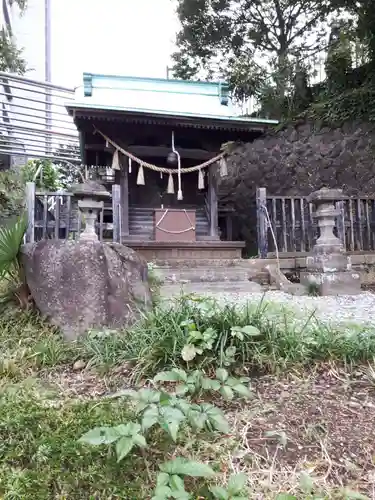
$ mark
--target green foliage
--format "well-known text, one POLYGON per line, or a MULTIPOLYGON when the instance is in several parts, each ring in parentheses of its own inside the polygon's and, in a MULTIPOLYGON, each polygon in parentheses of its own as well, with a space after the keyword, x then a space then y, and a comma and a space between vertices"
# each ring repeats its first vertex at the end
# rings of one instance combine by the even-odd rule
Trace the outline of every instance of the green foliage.
POLYGON ((0 71, 6 72, 7 71, 18 74, 22 75, 26 72, 27 68, 26 60, 22 57, 23 50, 17 48, 14 40, 6 29, 1 29, 0 34, 0 71))
POLYGON ((291 81, 290 74, 297 61, 306 61, 310 54, 318 52, 324 42, 325 34, 324 23, 328 14, 333 10, 329 0, 268 0, 264 1, 230 0, 179 0, 177 11, 181 25, 181 29, 177 36, 178 51, 172 56, 175 62, 174 71, 176 76, 184 79, 199 78, 224 78, 229 81, 236 97, 240 99, 259 93, 262 86, 270 81, 281 99, 285 96, 291 81))
MULTIPOLYGON (((194 432, 208 431, 229 432, 229 426, 221 410, 208 403, 199 404, 178 396, 151 389, 144 388, 137 390, 126 390, 116 393, 113 398, 124 398, 132 400, 135 405, 135 412, 138 422, 128 422, 115 426, 106 426, 96 427, 85 433, 79 441, 93 446, 110 445, 115 444, 117 460, 122 461, 136 446, 142 449, 147 447, 146 436, 150 436, 151 430, 156 426, 165 431, 171 440, 176 443, 180 433, 182 424, 188 425, 194 432)), ((160 471, 157 478, 153 500, 181 499, 190 499, 191 495, 185 490, 184 475, 196 478, 209 478, 215 476, 214 471, 206 464, 190 460, 183 457, 177 457, 159 466, 160 471)), ((176 379, 178 372, 159 374, 155 377, 155 381, 176 379)), ((188 381, 192 376, 188 374, 180 372, 179 376, 188 381)), ((223 376, 223 382, 229 380, 223 376)), ((205 379, 202 373, 201 380, 205 379)))
POLYGON ((16 172, 10 171, 0 171, 0 226, 14 218, 21 215, 25 207, 25 186, 21 177, 16 172))
POLYGON ((197 395, 205 391, 213 391, 220 392, 221 396, 226 400, 230 400, 234 398, 235 393, 241 397, 251 397, 251 393, 248 386, 249 378, 245 377, 238 378, 229 376, 227 370, 220 368, 216 370, 216 378, 214 379, 205 376, 201 370, 196 370, 189 374, 181 369, 174 368, 170 371, 162 372, 158 374, 154 379, 154 383, 162 382, 177 383, 174 389, 176 395, 185 394, 197 395))
POLYGON ((106 426, 100 427, 96 427, 86 433, 80 438, 79 442, 95 446, 102 445, 107 445, 115 443, 116 454, 118 463, 122 460, 131 452, 134 447, 145 448, 148 446, 144 437, 141 433, 141 427, 139 424, 132 422, 125 423, 112 427, 106 426))
POLYGON ((148 281, 152 295, 153 303, 155 305, 157 305, 160 300, 160 292, 163 281, 161 277, 158 272, 157 266, 152 262, 148 262, 148 281))
POLYGON ((133 364, 131 374, 132 381, 146 378, 164 370, 170 370, 175 367, 186 369, 187 364, 180 355, 186 343, 188 332, 185 321, 195 323, 197 331, 203 332, 208 328, 215 330, 218 335, 212 350, 206 351, 188 364, 189 368, 209 369, 228 366, 237 369, 243 365, 258 372, 272 372, 285 369, 291 365, 300 364, 305 366, 320 360, 336 359, 346 363, 355 363, 372 358, 375 352, 375 336, 372 330, 359 331, 349 337, 338 328, 337 330, 319 322, 312 316, 302 324, 294 322, 294 312, 280 310, 276 312, 271 304, 263 302, 242 307, 234 304, 222 306, 211 299, 202 299, 192 296, 184 296, 166 304, 160 304, 139 323, 129 330, 122 342, 113 338, 102 339, 106 346, 118 343, 113 354, 113 361, 131 360, 133 364), (233 325, 240 327, 252 326, 259 330, 260 335, 245 335, 243 342, 233 335, 233 325))
POLYGON ((59 174, 58 170, 54 165, 51 160, 46 159, 42 160, 38 159, 39 160, 29 160, 27 164, 22 169, 22 174, 24 182, 35 182, 37 188, 48 191, 56 191, 60 188, 59 178, 59 174))
POLYGON ((214 471, 209 466, 205 464, 185 459, 181 457, 178 457, 159 466, 161 472, 158 474, 156 488, 152 500, 167 500, 171 498, 181 500, 188 500, 192 498, 190 494, 185 489, 183 477, 188 476, 202 478, 208 478, 215 475, 214 471))
MULTIPOLYGON (((23 269, 20 256, 20 249, 23 242, 23 238, 27 228, 27 216, 25 213, 21 218, 10 224, 8 226, 0 227, 0 282, 7 281, 22 305, 23 302, 23 291, 26 286, 23 269)), ((3 302, 12 297, 10 290, 6 289, 5 294, 0 294, 0 302, 3 302)))
POLYGON ((241 473, 232 476, 229 480, 227 488, 220 486, 214 486, 210 488, 210 490, 216 500, 247 500, 247 497, 243 495, 246 486, 247 478, 245 474, 241 473))
MULTIPOLYGON (((100 421, 115 427, 125 420, 132 419, 132 412, 122 404, 106 401, 61 401, 58 393, 44 390, 30 383, 9 385, 6 391, 2 385, 0 396, 1 411, 0 432, 1 452, 0 475, 0 498, 10 498, 48 500, 52 498, 67 498, 71 499, 90 498, 135 498, 147 498, 148 480, 144 470, 144 462, 133 453, 131 459, 117 463, 117 457, 109 453, 104 446, 89 447, 77 442, 77 437, 100 421)), ((155 440, 154 446, 163 445, 155 440)))

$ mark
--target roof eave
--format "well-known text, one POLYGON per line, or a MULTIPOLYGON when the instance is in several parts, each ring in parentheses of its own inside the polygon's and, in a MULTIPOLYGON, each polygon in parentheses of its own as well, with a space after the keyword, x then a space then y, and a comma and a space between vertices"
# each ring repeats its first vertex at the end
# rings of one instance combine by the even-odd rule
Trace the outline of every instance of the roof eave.
POLYGON ((178 122, 182 126, 189 126, 200 125, 206 128, 247 130, 250 131, 261 131, 279 124, 277 120, 273 120, 252 118, 251 119, 238 117, 209 115, 199 115, 191 113, 172 112, 153 110, 145 110, 126 108, 115 108, 107 106, 93 106, 85 104, 75 103, 70 103, 66 106, 69 113, 77 118, 81 117, 87 119, 99 118, 111 121, 135 121, 150 120, 154 121, 161 120, 166 120, 174 122, 178 122), (107 117, 103 117, 104 113, 106 113, 107 117))

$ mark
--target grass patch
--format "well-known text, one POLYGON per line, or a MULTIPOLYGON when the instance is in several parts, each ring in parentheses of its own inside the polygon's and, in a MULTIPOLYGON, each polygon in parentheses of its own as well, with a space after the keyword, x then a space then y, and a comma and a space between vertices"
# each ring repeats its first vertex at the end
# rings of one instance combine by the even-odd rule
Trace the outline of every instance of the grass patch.
MULTIPOLYGON (((228 441, 211 434, 207 442, 202 433, 197 437, 184 432, 173 447, 169 438, 161 431, 155 431, 150 439, 146 457, 133 453, 118 464, 113 447, 103 446, 91 447, 78 442, 78 438, 97 425, 117 425, 134 419, 134 411, 122 400, 81 401, 61 399, 58 395, 42 391, 37 386, 31 387, 26 384, 10 385, 0 393, 0 497, 6 499, 16 498, 45 500, 54 499, 119 499, 134 500, 149 499, 155 486, 158 465, 178 454, 195 458, 204 456, 220 471, 221 462, 214 463, 217 449, 229 450, 228 441)), ((194 481, 189 484, 197 493, 206 487, 201 481, 194 481)))
POLYGON ((298 366, 308 366, 327 361, 335 361, 345 364, 360 364, 375 358, 375 330, 362 327, 339 328, 335 329, 320 322, 312 314, 301 322, 296 322, 292 311, 274 311, 272 305, 263 303, 241 307, 234 305, 219 306, 214 300, 191 300, 191 297, 181 297, 168 307, 156 307, 144 320, 127 332, 127 341, 122 357, 134 363, 133 377, 148 377, 163 369, 179 366, 198 366, 206 369, 225 364, 226 359, 225 352, 229 345, 237 347, 234 359, 236 367, 244 367, 254 373, 274 373, 298 366), (187 341, 188 333, 185 325, 190 322, 194 324, 197 331, 202 332, 213 329, 217 334, 211 348, 205 349, 202 354, 187 364, 182 358, 181 352, 187 341), (232 330, 234 326, 242 328, 250 325, 259 331, 259 335, 233 339, 232 330))
MULTIPOLYGON (((0 318, 0 340, 2 347, 0 359, 0 498, 6 500, 107 499, 150 500, 159 464, 178 455, 209 464, 218 472, 217 483, 225 485, 233 472, 244 472, 248 477, 249 499, 275 499, 279 493, 287 493, 297 498, 358 499, 358 492, 371 498, 375 475, 373 452, 375 393, 375 333, 365 328, 333 329, 319 323, 313 316, 297 322, 288 310, 283 312, 263 303, 243 308, 233 305, 219 306, 215 301, 180 296, 172 303, 158 305, 127 332, 90 332, 86 338, 67 344, 57 331, 35 313, 7 306, 0 318), (134 418, 134 406, 121 400, 105 400, 100 397, 111 391, 148 378, 165 369, 181 367, 188 371, 200 366, 209 374, 215 366, 227 364, 237 374, 252 373, 253 399, 226 403, 214 395, 215 404, 221 407, 230 421, 231 435, 195 433, 184 427, 175 445, 160 429, 152 433, 145 457, 141 452, 134 452, 118 464, 112 447, 89 447, 77 442, 80 436, 94 427, 102 425, 117 425, 134 418), (191 323, 198 332, 216 331, 216 338, 207 336, 202 353, 189 362, 183 361, 182 352, 191 331, 191 323), (226 350, 231 345, 237 347, 233 359, 228 361, 226 350), (78 360, 84 361, 85 368, 75 371, 72 366, 78 360), (251 334, 238 337, 242 330, 251 334)), ((212 499, 201 479, 185 481, 194 498, 212 499)))

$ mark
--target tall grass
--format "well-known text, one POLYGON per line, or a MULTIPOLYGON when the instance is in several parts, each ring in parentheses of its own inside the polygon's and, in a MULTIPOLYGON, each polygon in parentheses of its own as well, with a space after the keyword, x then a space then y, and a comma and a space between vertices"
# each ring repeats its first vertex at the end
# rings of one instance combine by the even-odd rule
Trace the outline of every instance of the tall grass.
POLYGON ((235 343, 236 349, 234 369, 244 367, 254 373, 274 372, 296 366, 307 366, 318 362, 335 361, 347 364, 358 364, 375 359, 375 329, 361 327, 333 328, 317 321, 313 314, 301 321, 296 321, 293 312, 278 310, 271 304, 262 303, 243 307, 232 304, 222 306, 212 300, 204 300, 190 296, 182 296, 171 301, 157 305, 131 328, 120 332, 108 331, 90 332, 86 337, 70 343, 65 342, 57 330, 35 312, 21 311, 16 307, 7 307, 0 316, 0 375, 18 379, 24 378, 38 371, 58 366, 73 365, 76 360, 83 360, 88 368, 98 368, 105 371, 125 363, 131 366, 131 381, 152 376, 159 371, 173 367, 193 368, 198 367, 209 370, 223 363, 223 353, 229 344, 235 343), (210 327, 216 331, 217 337, 211 350, 205 350, 202 355, 187 364, 182 358, 181 352, 187 340, 186 322, 193 322, 197 330, 203 331, 210 327), (232 326, 243 327, 251 324, 259 330, 259 335, 241 340, 232 338, 231 331, 232 326))
POLYGON ((335 361, 346 363, 359 363, 371 360, 375 357, 375 331, 367 328, 353 327, 347 329, 330 327, 318 321, 313 313, 303 321, 296 322, 292 311, 275 311, 270 304, 263 303, 242 307, 232 304, 221 306, 213 300, 200 300, 187 296, 178 298, 168 306, 157 307, 142 321, 127 332, 125 350, 122 354, 124 358, 134 363, 133 377, 145 377, 153 375, 162 369, 178 366, 187 367, 181 356, 181 351, 187 339, 186 329, 183 325, 188 321, 192 321, 200 332, 212 327, 219 335, 212 349, 196 359, 193 363, 207 369, 220 364, 222 352, 232 340, 230 334, 232 326, 244 327, 250 324, 260 330, 260 336, 234 341, 237 350, 235 366, 244 366, 255 372, 272 372, 295 365, 309 365, 316 362, 335 361))

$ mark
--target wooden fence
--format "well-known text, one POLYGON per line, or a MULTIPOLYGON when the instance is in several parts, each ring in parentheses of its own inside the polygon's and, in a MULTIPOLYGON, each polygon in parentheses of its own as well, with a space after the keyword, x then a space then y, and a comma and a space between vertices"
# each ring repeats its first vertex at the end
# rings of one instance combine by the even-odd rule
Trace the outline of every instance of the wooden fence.
MULTIPOLYGON (((64 191, 60 192, 51 192, 37 191, 34 182, 28 182, 26 188, 26 206, 28 217, 28 227, 26 235, 26 242, 32 242, 44 239, 69 239, 78 240, 83 229, 83 222, 82 215, 79 211, 77 202, 72 193, 64 191)), ((97 234, 100 241, 109 240, 120 242, 121 238, 120 195, 120 186, 112 185, 112 202, 101 210, 96 225, 97 234)))
MULTIPOLYGON (((318 229, 314 214, 315 207, 306 201, 306 197, 268 195, 265 188, 257 188, 257 217, 258 253, 261 258, 266 258, 268 254, 277 252, 292 254, 310 252, 318 236, 318 229)), ((335 233, 342 241, 347 251, 375 251, 375 197, 367 197, 363 196, 336 202, 336 206, 340 211, 340 215, 336 218, 335 233)))

